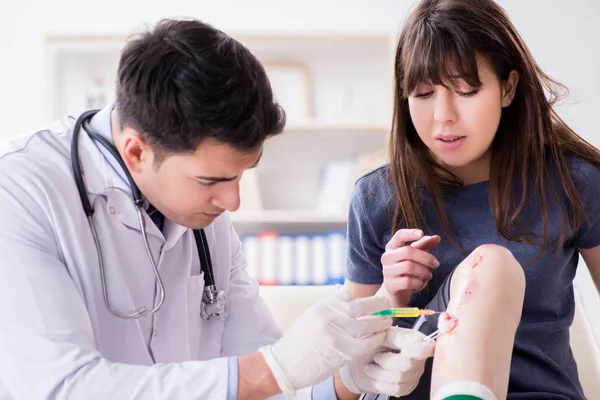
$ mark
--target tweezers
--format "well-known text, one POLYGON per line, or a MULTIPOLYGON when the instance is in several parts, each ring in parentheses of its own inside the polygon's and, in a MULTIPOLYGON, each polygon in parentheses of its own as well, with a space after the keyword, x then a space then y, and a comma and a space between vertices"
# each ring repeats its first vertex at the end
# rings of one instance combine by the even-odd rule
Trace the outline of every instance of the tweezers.
POLYGON ((439 330, 437 330, 435 331, 429 335, 424 339, 425 342, 429 342, 436 339, 439 335, 440 334, 439 330))

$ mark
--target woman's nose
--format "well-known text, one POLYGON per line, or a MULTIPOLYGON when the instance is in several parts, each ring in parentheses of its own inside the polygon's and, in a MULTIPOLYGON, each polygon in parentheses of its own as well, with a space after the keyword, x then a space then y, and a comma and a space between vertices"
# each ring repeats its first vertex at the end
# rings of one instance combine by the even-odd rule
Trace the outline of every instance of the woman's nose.
POLYGON ((442 124, 450 122, 456 122, 457 114, 452 93, 447 90, 439 90, 436 96, 435 100, 435 104, 434 119, 438 122, 442 124))

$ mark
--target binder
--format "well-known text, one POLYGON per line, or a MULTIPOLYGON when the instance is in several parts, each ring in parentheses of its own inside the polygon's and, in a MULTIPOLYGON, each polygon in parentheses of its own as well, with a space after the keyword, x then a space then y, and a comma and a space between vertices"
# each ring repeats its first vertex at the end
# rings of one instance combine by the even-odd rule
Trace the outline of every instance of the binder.
POLYGON ((241 237, 242 243, 242 247, 245 257, 247 264, 247 269, 250 276, 255 280, 259 281, 260 275, 260 267, 259 246, 259 242, 257 234, 248 234, 241 237))
POLYGON ((294 262, 295 255, 294 248, 294 237, 291 235, 279 235, 278 246, 277 281, 278 285, 291 285, 295 283, 294 268, 295 267, 294 262))
POLYGON ((328 284, 343 284, 344 282, 346 257, 347 257, 346 250, 346 239, 345 232, 331 232, 327 234, 327 246, 328 252, 327 263, 330 269, 328 284))
POLYGON ((262 232, 258 234, 259 244, 260 267, 259 284, 264 285, 275 285, 277 282, 276 270, 277 266, 277 258, 278 236, 277 232, 262 232))
POLYGON ((314 285, 322 285, 327 284, 329 277, 329 269, 327 265, 327 243, 326 236, 322 235, 312 235, 311 242, 312 278, 311 280, 314 285))
POLYGON ((307 285, 312 283, 311 280, 310 251, 310 237, 303 234, 295 236, 294 241, 294 284, 299 285, 307 285))

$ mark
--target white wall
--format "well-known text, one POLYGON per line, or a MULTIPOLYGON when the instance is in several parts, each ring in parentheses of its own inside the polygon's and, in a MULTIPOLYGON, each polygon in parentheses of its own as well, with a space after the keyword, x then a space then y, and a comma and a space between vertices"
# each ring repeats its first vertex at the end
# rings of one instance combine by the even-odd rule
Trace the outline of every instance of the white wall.
MULTIPOLYGON (((44 79, 44 36, 50 34, 89 34, 126 33, 143 23, 152 22, 163 16, 194 16, 205 20, 226 31, 245 32, 376 32, 395 31, 414 1, 384 0, 347 0, 342 3, 332 0, 308 0, 298 1, 256 0, 251 2, 242 0, 217 1, 187 0, 107 0, 96 3, 86 0, 0 0, 2 20, 0 27, 0 116, 4 124, 0 137, 9 137, 26 129, 37 127, 47 121, 42 121, 44 79)), ((599 52, 595 50, 600 40, 600 30, 596 24, 600 15, 600 2, 593 0, 501 0, 539 62, 546 71, 569 86, 572 95, 568 100, 577 104, 565 108, 562 113, 578 131, 596 145, 600 144, 600 133, 596 133, 593 115, 599 109, 600 101, 595 95, 600 89, 599 52)))
MULTIPOLYGON (((0 0, 0 105, 0 119, 3 123, 0 138, 6 138, 43 125, 44 73, 44 36, 50 34, 120 34, 129 32, 141 23, 150 23, 167 16, 193 16, 204 20, 226 31, 239 32, 350 32, 354 33, 395 31, 414 1, 392 0, 344 0, 306 0, 300 1, 256 0, 251 2, 244 0, 214 1, 188 0, 105 0, 99 3, 86 0, 0 0)), ((600 2, 593 0, 501 0, 500 4, 504 6, 525 39, 542 68, 569 87, 571 94, 561 112, 564 118, 583 136, 596 146, 600 146, 600 133, 596 117, 600 111, 600 27, 600 2)), ((586 307, 600 339, 600 300, 584 268, 580 268, 579 284, 583 289, 586 307)))

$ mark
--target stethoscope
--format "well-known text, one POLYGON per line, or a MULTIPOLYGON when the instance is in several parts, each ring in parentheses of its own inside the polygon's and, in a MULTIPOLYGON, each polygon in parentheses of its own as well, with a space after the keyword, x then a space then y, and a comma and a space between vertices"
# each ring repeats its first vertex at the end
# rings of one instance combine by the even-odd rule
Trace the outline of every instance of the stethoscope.
MULTIPOLYGON (((134 319, 152 315, 158 311, 164 303, 165 291, 156 263, 150 249, 146 229, 146 223, 143 215, 145 200, 131 176, 116 148, 105 138, 101 135, 92 131, 88 125, 89 121, 99 110, 91 110, 82 113, 76 121, 73 130, 71 149, 72 164, 75 182, 79 193, 83 208, 88 220, 96 247, 101 277, 104 300, 107 308, 114 315, 121 318, 134 319), (78 147, 79 134, 82 128, 90 137, 98 142, 111 153, 121 166, 130 185, 146 252, 154 273, 157 292, 151 310, 146 305, 127 313, 121 313, 112 307, 109 300, 106 277, 100 242, 98 237, 93 219, 94 210, 88 197, 80 162, 78 147), (158 296, 158 304, 155 303, 158 296)), ((201 307, 201 317, 206 320, 214 316, 219 316, 223 322, 227 322, 229 318, 228 300, 225 292, 217 290, 214 278, 211 258, 204 229, 199 230, 193 230, 205 283, 201 307)))

